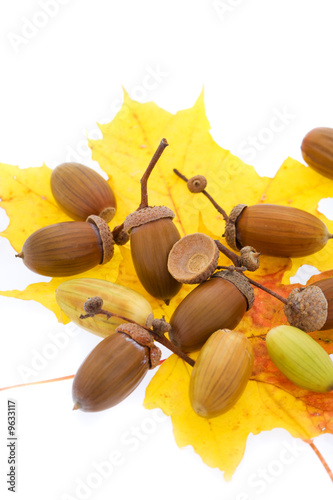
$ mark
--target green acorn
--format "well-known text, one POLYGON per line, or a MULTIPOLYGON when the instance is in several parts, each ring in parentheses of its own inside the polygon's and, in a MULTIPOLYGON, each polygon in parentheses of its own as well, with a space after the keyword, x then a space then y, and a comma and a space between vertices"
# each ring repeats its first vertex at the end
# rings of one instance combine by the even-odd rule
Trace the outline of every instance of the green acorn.
POLYGON ((283 325, 274 328, 270 330, 266 337, 266 343, 269 356, 278 369, 291 381, 301 388, 316 392, 325 393, 333 390, 333 363, 330 357, 322 347, 305 332, 292 326, 283 325))

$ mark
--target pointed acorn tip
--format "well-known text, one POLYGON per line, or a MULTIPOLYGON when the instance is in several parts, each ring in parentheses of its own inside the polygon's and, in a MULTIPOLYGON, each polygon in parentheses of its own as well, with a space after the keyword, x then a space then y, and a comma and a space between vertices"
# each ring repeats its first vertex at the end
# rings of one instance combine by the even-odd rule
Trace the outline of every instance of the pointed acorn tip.
POLYGON ((22 251, 20 253, 16 254, 15 253, 15 257, 18 257, 23 259, 24 255, 22 251))
POLYGON ((76 410, 81 408, 81 407, 80 403, 76 402, 75 403, 73 407, 73 410, 76 410))

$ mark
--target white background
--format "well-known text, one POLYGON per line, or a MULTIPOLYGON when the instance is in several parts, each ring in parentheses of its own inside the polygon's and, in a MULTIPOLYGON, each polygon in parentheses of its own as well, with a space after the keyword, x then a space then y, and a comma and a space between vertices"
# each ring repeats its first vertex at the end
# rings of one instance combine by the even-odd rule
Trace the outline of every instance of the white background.
MULTIPOLYGON (((0 162, 26 167, 46 164, 51 167, 70 159, 97 168, 87 147, 86 135, 97 138, 97 124, 110 121, 121 105, 123 85, 132 97, 142 102, 152 100, 171 113, 192 106, 204 85, 206 108, 213 139, 255 167, 259 173, 273 176, 287 155, 302 161, 300 146, 303 136, 316 126, 333 126, 332 18, 333 6, 331 0, 227 0, 218 2, 193 0, 123 0, 52 0, 2 0, 0 7, 0 162), (282 114, 285 120, 273 120, 282 114)), ((6 443, 6 405, 8 396, 18 401, 18 464, 17 499, 52 500, 78 499, 177 498, 224 500, 273 500, 296 497, 309 500, 320 495, 322 500, 333 498, 333 484, 310 448, 280 429, 249 437, 245 455, 231 482, 227 483, 220 471, 208 468, 190 447, 180 450, 175 444, 170 421, 158 411, 150 412, 143 409, 142 402, 150 374, 144 384, 123 404, 106 412, 91 414, 71 411, 71 380, 1 392, 0 436, 0 474, 1 498, 14 497, 6 491, 7 456, 6 443), (106 461, 109 465, 104 478, 96 472, 106 461)), ((29 366, 37 352, 42 354, 53 335, 64 330, 52 313, 36 303, 0 297, 1 348, 0 355, 1 387, 22 383, 18 370, 20 363, 29 366)), ((99 339, 84 331, 67 338, 67 343, 30 381, 37 381, 72 374, 99 339)), ((15 260, 13 250, 3 237, 0 241, 0 289, 24 289, 27 284, 41 280, 15 260)), ((333 470, 333 437, 326 435, 314 440, 333 470)), ((9 221, 1 210, 0 229, 4 229, 9 221)))

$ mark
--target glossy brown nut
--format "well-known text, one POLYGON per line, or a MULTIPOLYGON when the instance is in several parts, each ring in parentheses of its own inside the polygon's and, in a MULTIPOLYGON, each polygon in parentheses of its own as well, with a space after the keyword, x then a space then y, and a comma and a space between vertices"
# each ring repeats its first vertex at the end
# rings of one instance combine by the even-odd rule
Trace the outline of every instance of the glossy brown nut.
POLYGON ((79 368, 73 380, 72 392, 74 404, 74 409, 80 409, 83 411, 92 412, 101 411, 113 407, 122 401, 134 391, 146 374, 150 367, 149 348, 139 344, 126 334, 116 332, 111 335, 100 342, 87 357, 79 368))
POLYGON ((319 173, 329 178, 333 179, 333 128, 319 127, 310 131, 304 138, 301 147, 303 158, 308 165, 319 173))
POLYGON ((305 211, 292 207, 268 204, 259 204, 251 206, 245 206, 235 221, 236 239, 236 245, 227 239, 229 245, 238 250, 246 246, 251 246, 263 254, 282 257, 299 257, 312 254, 322 249, 332 236, 323 222, 313 215, 305 211))
POLYGON ((55 277, 70 276, 84 272, 100 264, 105 263, 110 260, 113 254, 113 245, 111 232, 104 226, 106 237, 103 231, 93 223, 77 221, 73 222, 63 222, 44 227, 38 230, 28 237, 23 246, 22 251, 16 256, 23 259, 24 264, 33 271, 41 275, 55 277))
POLYGON ((164 301, 168 304, 172 297, 177 294, 182 285, 172 277, 167 268, 168 255, 174 244, 181 238, 178 230, 170 218, 163 218, 132 228, 130 235, 130 240, 132 259, 138 278, 148 293, 154 297, 164 301))
POLYGON ((187 295, 183 301, 178 305, 171 318, 170 322, 172 329, 169 335, 171 341, 185 352, 192 352, 200 349, 210 336, 211 334, 220 329, 232 329, 236 327, 242 318, 248 308, 248 303, 242 292, 232 283, 222 278, 216 277, 199 285, 187 295))
POLYGON ((114 194, 108 183, 96 172, 90 168, 78 163, 63 163, 55 168, 51 175, 51 187, 52 193, 57 203, 65 213, 75 220, 86 220, 89 215, 98 215, 108 223, 116 213, 116 202, 114 194))

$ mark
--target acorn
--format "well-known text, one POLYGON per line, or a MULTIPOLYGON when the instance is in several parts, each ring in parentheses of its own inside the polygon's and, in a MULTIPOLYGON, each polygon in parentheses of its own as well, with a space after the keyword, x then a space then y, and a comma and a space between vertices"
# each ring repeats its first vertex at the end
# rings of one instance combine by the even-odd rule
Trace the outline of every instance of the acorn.
POLYGON ((116 212, 116 200, 113 192, 108 183, 96 172, 88 167, 78 163, 63 163, 55 168, 51 175, 51 187, 52 193, 57 203, 66 214, 73 219, 85 221, 89 215, 96 215, 110 223, 116 212))
POLYGON ((161 351, 154 344, 152 335, 139 325, 126 323, 118 326, 114 334, 104 339, 97 345, 80 366, 73 380, 72 392, 74 404, 74 409, 90 412, 101 411, 113 407, 122 401, 134 391, 149 370, 156 367, 160 363, 161 351))
POLYGON ((213 239, 202 233, 194 233, 185 236, 175 243, 170 252, 168 258, 168 269, 170 273, 178 282, 190 284, 201 283, 211 276, 216 269, 218 263, 219 253, 218 247, 213 239))
POLYGON ((301 388, 312 391, 321 393, 328 392, 333 390, 333 363, 330 357, 324 349, 313 339, 308 334, 301 330, 292 326, 285 325, 281 325, 270 330, 266 337, 266 343, 269 356, 278 369, 292 382, 301 388))
POLYGON ((103 300, 103 309, 118 315, 125 317, 142 325, 144 325, 152 313, 152 308, 148 301, 139 293, 133 290, 118 284, 99 279, 89 278, 78 278, 61 283, 56 290, 56 300, 61 309, 72 322, 86 330, 97 335, 104 337, 108 336, 113 333, 119 324, 123 323, 123 320, 114 316, 109 317, 104 314, 98 314, 85 318, 81 318, 84 309, 84 305, 87 299, 98 296, 103 300))
POLYGON ((323 222, 313 215, 305 211, 292 207, 268 204, 261 204, 250 206, 240 204, 233 208, 227 221, 225 232, 225 237, 228 244, 232 249, 237 251, 246 246, 251 246, 263 254, 281 257, 299 257, 309 255, 322 249, 332 236, 323 222))
POLYGON ((287 298, 288 302, 285 306, 285 314, 289 323, 291 325, 307 332, 311 332, 319 330, 328 330, 333 328, 333 278, 326 278, 315 282, 315 283, 306 287, 294 288, 287 298))
POLYGON ((210 336, 216 331, 220 329, 234 329, 241 320, 247 310, 251 308, 254 302, 254 295, 252 287, 244 275, 236 271, 223 271, 214 273, 210 279, 200 284, 185 297, 175 310, 169 322, 172 328, 169 335, 171 341, 184 352, 192 352, 200 349, 210 336))
POLYGON ((160 206, 148 207, 147 184, 148 178, 152 170, 163 151, 168 144, 166 140, 162 140, 141 180, 141 203, 138 209, 127 217, 124 222, 124 231, 130 233, 130 244, 133 263, 138 277, 141 283, 149 294, 158 299, 162 300, 168 305, 172 297, 177 294, 182 285, 172 277, 168 270, 167 263, 169 253, 175 243, 181 238, 178 230, 172 221, 175 215, 168 207, 160 206))
POLYGON ((253 369, 254 357, 252 345, 248 338, 242 333, 225 329, 214 332, 209 338, 202 348, 196 361, 191 374, 189 394, 192 408, 199 416, 207 418, 214 418, 226 412, 234 406, 244 392, 253 369))
POLYGON ((97 216, 91 215, 86 222, 78 221, 57 223, 40 229, 30 235, 25 242, 21 251, 16 257, 22 258, 25 265, 31 270, 41 275, 55 277, 60 277, 69 276, 81 273, 90 269, 100 264, 104 264, 110 261, 114 252, 114 247, 112 234, 108 226, 104 220, 97 216))
POLYGON ((304 160, 309 166, 322 175, 327 177, 333 180, 333 128, 319 127, 310 131, 304 138, 302 142, 301 149, 304 160))
MULTIPOLYGON (((201 192, 208 198, 215 208, 222 216, 226 223, 224 235, 228 244, 233 250, 238 251, 247 246, 252 247, 257 252, 278 257, 299 257, 309 255, 322 249, 333 236, 322 221, 310 213, 293 207, 269 204, 261 204, 250 206, 239 204, 233 208, 229 216, 207 191, 199 189, 195 192, 201 192)), ((186 182, 191 191, 191 179, 188 179, 175 168, 173 172, 186 182)))

